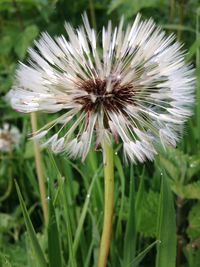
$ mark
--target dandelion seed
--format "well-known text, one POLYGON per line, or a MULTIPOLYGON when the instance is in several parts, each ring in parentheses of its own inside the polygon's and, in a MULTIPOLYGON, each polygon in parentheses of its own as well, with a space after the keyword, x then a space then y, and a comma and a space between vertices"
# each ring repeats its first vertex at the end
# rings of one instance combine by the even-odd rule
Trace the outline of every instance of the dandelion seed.
POLYGON ((133 24, 125 29, 123 17, 119 25, 112 30, 112 25, 110 21, 107 27, 103 27, 102 36, 97 43, 97 34, 90 26, 86 14, 83 14, 83 25, 74 30, 68 22, 65 26, 68 36, 67 40, 63 35, 52 39, 47 33, 43 33, 40 39, 35 42, 36 49, 29 49, 30 61, 30 66, 20 63, 17 72, 15 84, 7 96, 10 100, 13 107, 22 112, 43 111, 53 113, 66 110, 66 113, 53 122, 45 127, 37 134, 37 138, 44 137, 49 130, 62 121, 62 126, 57 134, 45 141, 44 146, 50 145, 55 153, 66 153, 69 157, 85 159, 93 140, 96 148, 101 145, 103 140, 112 141, 122 141, 125 158, 135 161, 143 162, 147 159, 152 160, 156 152, 156 144, 160 142, 163 146, 170 145, 175 146, 179 138, 183 124, 192 113, 192 107, 194 100, 194 71, 190 65, 184 63, 184 54, 181 50, 181 44, 175 41, 174 35, 166 36, 164 31, 155 25, 152 19, 141 21, 141 16, 137 15, 133 24), (103 49, 98 49, 99 45, 103 49))
POLYGON ((0 151, 5 152, 9 152, 13 150, 13 149, 19 145, 21 136, 20 132, 17 127, 16 127, 12 125, 7 124, 9 123, 4 123, 2 128, 0 128, 0 151))

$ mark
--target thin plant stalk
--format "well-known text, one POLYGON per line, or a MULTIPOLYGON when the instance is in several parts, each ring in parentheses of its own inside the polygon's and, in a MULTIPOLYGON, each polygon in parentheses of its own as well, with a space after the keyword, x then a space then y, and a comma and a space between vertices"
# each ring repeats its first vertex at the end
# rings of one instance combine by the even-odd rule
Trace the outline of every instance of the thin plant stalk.
POLYGON ((101 238, 99 254, 98 263, 98 267, 105 267, 107 266, 107 262, 109 251, 111 239, 112 227, 113 209, 114 205, 114 171, 113 156, 113 152, 112 145, 108 143, 105 142, 103 145, 104 167, 104 214, 103 229, 101 238))
MULTIPOLYGON (((38 180, 40 195, 42 208, 44 220, 44 223, 47 224, 48 222, 48 211, 46 199, 46 191, 45 187, 43 171, 42 166, 42 162, 40 150, 37 140, 33 140, 34 148, 35 160, 37 176, 38 180)), ((37 131, 37 120, 36 115, 35 113, 31 113, 31 121, 32 129, 33 133, 37 131)))
MULTIPOLYGON (((41 156, 39 146, 36 140, 33 141, 34 147, 35 161, 36 165, 36 169, 39 186, 39 188, 41 200, 43 215, 45 224, 47 224, 48 220, 48 210, 46 200, 46 193, 45 189, 44 178, 43 174, 41 156)), ((24 29, 24 25, 23 18, 21 15, 21 12, 16 0, 13 0, 13 5, 16 9, 17 14, 20 27, 21 31, 25 30, 24 29)), ((31 119, 32 131, 35 132, 37 131, 37 122, 36 115, 35 113, 31 113, 31 119)))
MULTIPOLYGON (((200 37, 200 33, 199 35, 200 29, 200 6, 197 10, 196 19, 196 40, 200 37)), ((199 69, 200 67, 200 51, 199 47, 197 47, 196 52, 196 68, 199 69)), ((198 102, 197 109, 197 117, 196 115, 197 121, 197 128, 199 132, 200 129, 200 119, 199 121, 200 115, 200 105, 198 102)), ((200 90, 196 90, 198 91, 197 92, 196 99, 199 100, 200 100, 200 90)), ((197 88, 199 89, 200 83, 199 85, 199 81, 200 79, 197 79, 198 84, 197 85, 198 87, 197 88)))
MULTIPOLYGON (((185 4, 183 0, 181 0, 179 3, 179 14, 180 24, 183 25, 184 25, 185 13, 185 4)), ((182 30, 180 27, 179 30, 177 32, 177 40, 180 41, 181 41, 182 34, 182 30)))
POLYGON ((173 23, 175 15, 176 3, 176 1, 174 0, 170 0, 170 22, 173 23))
POLYGON ((94 6, 93 0, 89 0, 89 6, 91 19, 92 25, 95 30, 97 28, 96 23, 95 11, 94 6))

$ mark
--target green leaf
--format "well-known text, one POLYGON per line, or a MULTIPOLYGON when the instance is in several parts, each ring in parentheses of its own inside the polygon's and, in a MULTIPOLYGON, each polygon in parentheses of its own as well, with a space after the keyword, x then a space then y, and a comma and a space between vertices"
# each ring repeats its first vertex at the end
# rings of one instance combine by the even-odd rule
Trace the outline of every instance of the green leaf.
POLYGON ((22 61, 25 57, 27 50, 27 49, 31 44, 33 41, 37 36, 39 32, 38 27, 35 25, 30 25, 20 34, 17 42, 14 48, 15 52, 22 61))
POLYGON ((172 148, 168 148, 166 152, 162 154, 159 155, 159 159, 160 163, 165 169, 167 173, 171 178, 177 182, 177 181, 181 181, 181 183, 186 182, 188 182, 195 175, 199 172, 200 168, 200 162, 199 155, 197 155, 189 156, 188 154, 184 154, 182 150, 172 148))
POLYGON ((20 204, 24 218, 26 227, 30 238, 31 242, 36 258, 37 261, 40 267, 47 267, 47 264, 44 255, 40 246, 38 242, 36 234, 32 224, 27 210, 23 199, 18 185, 16 181, 15 183, 17 192, 20 203, 20 204))
POLYGON ((159 155, 159 159, 161 164, 165 169, 167 173, 173 180, 180 180, 184 181, 184 180, 186 177, 188 168, 190 167, 189 164, 190 160, 188 155, 183 153, 184 152, 179 149, 171 148, 168 148, 166 151, 159 155))
POLYGON ((0 213, 0 233, 5 231, 9 229, 9 230, 13 227, 14 227, 16 223, 13 217, 13 216, 10 215, 6 213, 0 213))
POLYGON ((170 176, 171 177, 173 178, 171 179, 177 179, 178 176, 179 178, 179 171, 176 166, 176 164, 175 166, 176 161, 171 162, 173 161, 169 159, 163 155, 159 155, 160 162, 164 168, 165 168, 167 172, 170 176))
POLYGON ((175 267, 176 257, 176 219, 174 206, 173 197, 168 181, 165 175, 163 175, 162 180, 160 197, 159 204, 159 211, 157 223, 157 239, 161 241, 161 242, 157 247, 156 263, 156 267, 175 267))
POLYGON ((62 260, 61 249, 60 244, 58 227, 57 222, 55 211, 52 199, 51 189, 49 189, 49 202, 48 200, 49 206, 49 212, 48 231, 48 247, 49 263, 49 267, 61 267, 62 265, 62 263, 61 258, 62 260))
POLYGON ((179 183, 173 183, 172 186, 172 190, 179 196, 184 199, 200 199, 200 181, 197 181, 184 186, 179 183))
POLYGON ((147 192, 144 193, 143 198, 143 202, 141 206, 140 216, 140 220, 137 225, 137 230, 143 234, 145 236, 152 237, 156 237, 157 229, 156 230, 155 218, 157 218, 158 214, 159 193, 158 193, 151 190, 147 193, 147 192))
POLYGON ((192 178, 195 175, 200 171, 200 162, 199 155, 195 155, 189 158, 189 167, 187 169, 187 175, 188 179, 192 178))
POLYGON ((188 216, 188 220, 189 224, 187 230, 187 234, 191 241, 199 237, 200 235, 200 202, 199 202, 195 205, 194 205, 190 211, 188 216))
POLYGON ((200 46, 200 37, 198 38, 197 38, 190 48, 189 49, 189 50, 185 59, 187 61, 191 60, 191 58, 195 55, 196 51, 200 46))
POLYGON ((0 266, 6 267, 5 266, 21 267, 24 266, 28 266, 27 263, 27 258, 28 258, 24 240, 21 240, 14 244, 4 243, 4 245, 1 249, 5 250, 5 252, 3 251, 0 252, 0 259, 2 259, 3 263, 3 265, 1 265, 1 261, 0 264, 0 266), (9 264, 8 263, 9 260, 9 264), (7 263, 8 265, 6 265, 7 263))

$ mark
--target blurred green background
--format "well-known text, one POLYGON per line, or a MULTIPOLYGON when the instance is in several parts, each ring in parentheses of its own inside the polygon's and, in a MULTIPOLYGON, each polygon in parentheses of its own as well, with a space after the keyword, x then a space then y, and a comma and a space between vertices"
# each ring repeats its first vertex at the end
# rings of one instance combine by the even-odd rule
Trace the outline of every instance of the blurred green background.
MULTIPOLYGON (((161 152, 152 163, 129 165, 124 164, 120 148, 115 146, 115 210, 112 240, 108 267, 176 267, 200 267, 200 105, 200 5, 198 0, 101 0, 78 0, 74 1, 64 0, 0 0, 0 129, 5 122, 18 127, 22 133, 20 145, 8 153, 0 151, 0 266, 6 267, 41 266, 59 267, 63 266, 76 267, 85 267, 96 266, 103 216, 103 188, 102 157, 101 152, 91 150, 85 162, 71 161, 62 156, 53 156, 49 150, 42 150, 42 163, 47 195, 46 200, 49 210, 49 217, 48 226, 44 223, 36 172, 33 143, 26 137, 31 131, 30 115, 19 113, 11 109, 3 98, 12 86, 18 61, 26 62, 28 47, 33 46, 33 40, 38 38, 41 32, 46 31, 52 35, 65 34, 64 22, 68 21, 75 27, 82 23, 81 14, 86 11, 92 25, 97 31, 100 37, 102 28, 110 18, 116 26, 123 14, 127 24, 132 22, 137 12, 141 12, 143 18, 152 18, 169 34, 174 31, 177 36, 177 40, 184 43, 183 49, 187 49, 186 62, 191 62, 196 69, 197 81, 197 94, 194 115, 186 125, 183 138, 178 147, 161 152), (23 199, 20 204, 15 185, 14 180, 18 183, 23 199), (28 217, 31 221, 36 232, 32 231, 28 217), (23 204, 27 206, 27 215, 23 204)), ((38 114, 38 128, 57 115, 38 114)))

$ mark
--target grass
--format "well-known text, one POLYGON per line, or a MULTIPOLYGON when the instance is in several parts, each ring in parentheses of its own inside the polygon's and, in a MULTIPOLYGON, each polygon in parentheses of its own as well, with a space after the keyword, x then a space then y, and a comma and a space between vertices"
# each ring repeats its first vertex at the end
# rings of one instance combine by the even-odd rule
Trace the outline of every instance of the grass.
MULTIPOLYGON (((63 30, 64 20, 68 20, 75 25, 81 23, 80 15, 85 9, 91 16, 91 21, 99 31, 110 17, 116 24, 124 13, 126 23, 132 20, 138 10, 147 18, 151 16, 169 33, 173 31, 177 34, 179 41, 184 42, 188 53, 185 61, 190 62, 196 67, 197 83, 197 91, 196 104, 193 117, 187 124, 183 139, 177 148, 160 152, 153 163, 148 162, 144 164, 130 165, 124 164, 120 146, 114 146, 115 185, 114 190, 114 213, 111 246, 107 267, 198 267, 200 260, 200 184, 198 180, 200 172, 200 51, 199 33, 200 7, 197 0, 183 1, 149 1, 147 6, 145 1, 76 1, 72 3, 65 0, 12 1, 2 0, 0 4, 0 93, 2 97, 11 87, 13 81, 17 60, 25 61, 27 55, 26 50, 41 31, 46 30, 52 34, 60 34, 63 30)), ((97 266, 99 245, 103 222, 104 186, 101 151, 91 150, 84 163, 77 161, 71 161, 65 157, 52 155, 51 151, 45 150, 41 151, 44 181, 47 195, 45 202, 48 207, 48 223, 44 224, 40 192, 38 185, 33 143, 27 140, 27 136, 31 131, 30 116, 13 111, 1 97, 0 104, 1 117, 0 128, 4 121, 18 126, 22 133, 21 145, 10 154, 0 153, 0 266, 11 267, 35 266, 64 267, 86 267, 97 266)), ((38 114, 38 127, 51 120, 54 115, 38 114)))

